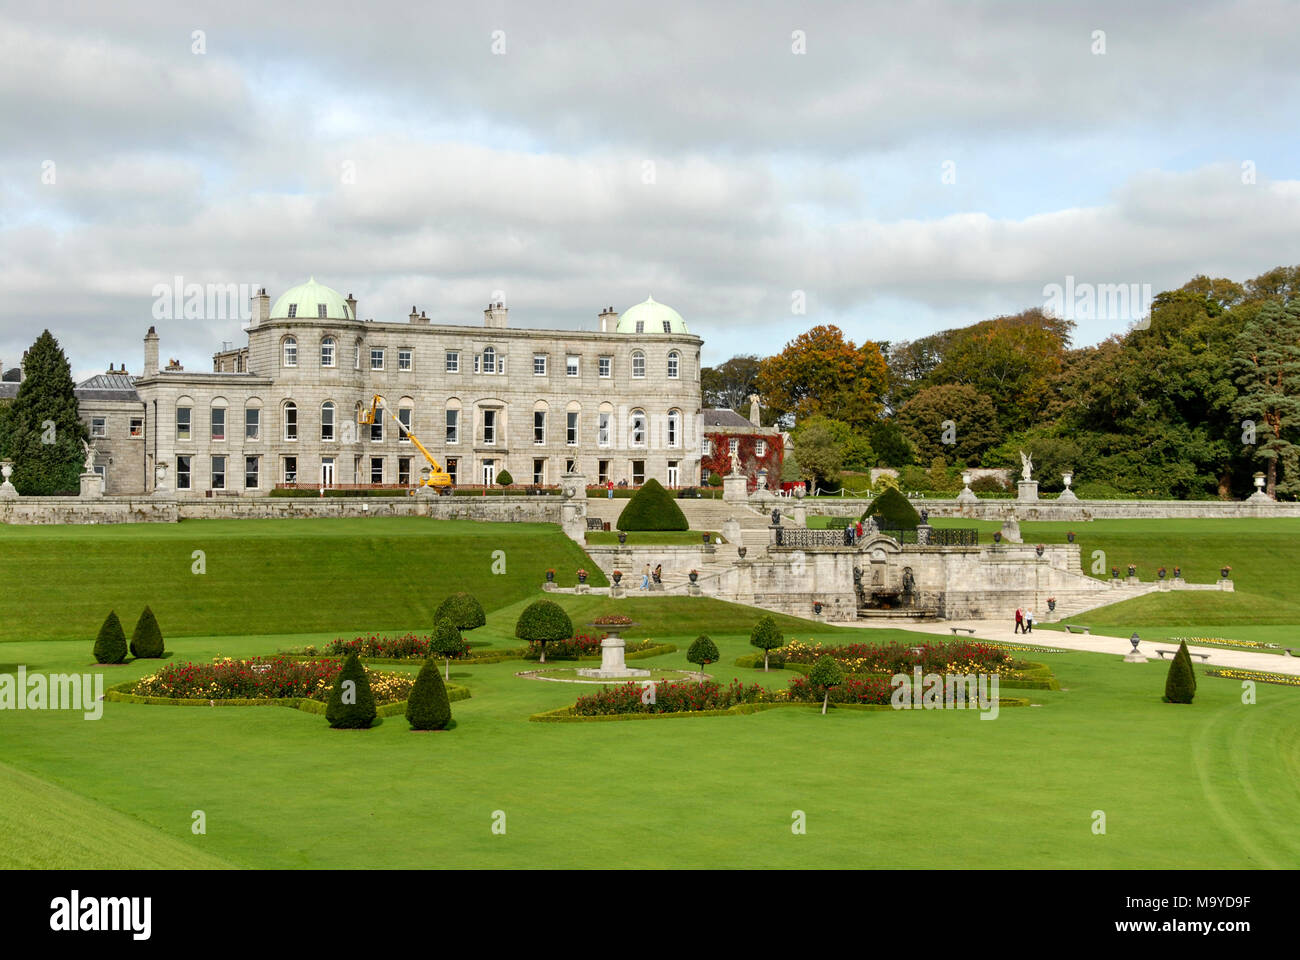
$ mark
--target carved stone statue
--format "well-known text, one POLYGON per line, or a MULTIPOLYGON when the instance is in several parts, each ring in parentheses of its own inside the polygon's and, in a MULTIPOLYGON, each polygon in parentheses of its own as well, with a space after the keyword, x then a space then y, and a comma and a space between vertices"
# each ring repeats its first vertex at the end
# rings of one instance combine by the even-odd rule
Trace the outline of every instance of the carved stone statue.
POLYGON ((928 510, 923 508, 920 512, 920 520, 921 524, 928 524, 929 517, 928 510))
POLYGON ((95 463, 97 455, 97 452, 93 444, 83 440, 82 444, 85 452, 84 473, 90 473, 94 472, 95 463))
POLYGON ((1022 479, 1026 481, 1031 480, 1032 464, 1032 456, 1020 450, 1020 456, 1022 463, 1022 479))
POLYGON ((771 520, 772 526, 779 526, 781 522, 781 513, 779 508, 773 508, 771 515, 771 520))

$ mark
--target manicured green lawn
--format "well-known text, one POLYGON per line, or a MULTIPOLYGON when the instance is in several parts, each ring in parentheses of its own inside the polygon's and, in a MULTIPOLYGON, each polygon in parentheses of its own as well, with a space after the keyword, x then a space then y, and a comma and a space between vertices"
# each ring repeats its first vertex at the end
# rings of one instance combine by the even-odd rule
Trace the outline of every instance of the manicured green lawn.
MULTIPOLYGON (((473 699, 454 704, 455 730, 415 736, 398 717, 364 733, 330 731, 322 718, 283 708, 187 708, 108 703, 99 722, 64 713, 12 712, 0 726, 0 752, 11 766, 76 797, 57 818, 29 811, 42 828, 6 831, 9 864, 76 865, 91 824, 103 824, 148 859, 188 866, 222 861, 243 867, 687 866, 1300 867, 1300 691, 1260 685, 1259 704, 1243 707, 1236 682, 1202 677, 1195 705, 1161 704, 1165 667, 1088 654, 1039 655, 1054 668, 1064 690, 1026 692, 1040 707, 1008 708, 990 722, 971 712, 864 712, 785 709, 740 717, 564 724, 529 723, 528 715, 567 704, 582 688, 515 678, 521 662, 454 668, 451 679, 473 689, 473 699), (143 825, 129 834, 101 815, 106 806, 143 825), (208 817, 205 837, 189 833, 194 809, 208 817), (791 835, 791 815, 806 813, 808 835, 791 835), (1095 810, 1106 813, 1107 835, 1090 831, 1095 810), (496 810, 507 814, 504 837, 489 829, 496 810)), ((46 670, 80 670, 88 659, 78 643, 15 643, 6 655, 46 670)), ((176 641, 179 657, 246 656, 267 650, 268 640, 216 637, 176 641)), ((783 686, 789 675, 729 666, 750 649, 743 636, 715 636, 725 658, 712 674, 783 686)), ((0 799, 7 823, 32 795, 32 789, 0 799)), ((680 651, 638 665, 688 668, 680 651)), ((142 675, 149 667, 137 662, 109 671, 114 680, 142 675)))
MULTIPOLYGON (((1255 705, 1243 705, 1239 682, 1203 676, 1193 706, 1161 703, 1167 663, 1125 664, 1117 655, 1035 654, 1054 669, 1061 691, 1003 690, 1040 705, 1004 709, 995 721, 967 711, 867 712, 787 708, 734 717, 553 724, 528 722, 529 715, 565 705, 592 688, 517 678, 526 662, 452 666, 451 679, 474 693, 453 705, 454 730, 417 735, 397 716, 366 732, 332 732, 322 717, 282 708, 168 707, 108 702, 99 721, 72 712, 18 711, 0 713, 0 866, 365 867, 889 867, 1300 867, 1300 690, 1260 684, 1255 705), (807 815, 807 835, 791 834, 793 812, 807 815), (206 813, 207 834, 190 833, 195 810, 206 813), (506 835, 491 832, 495 811, 506 813, 506 835), (1107 833, 1093 834, 1094 811, 1105 812, 1107 833)), ((514 647, 513 621, 526 603, 546 595, 565 607, 579 632, 596 616, 616 609, 638 622, 624 636, 676 643, 678 651, 635 664, 650 669, 692 669, 684 653, 698 632, 710 633, 723 655, 710 674, 783 688, 789 674, 733 667, 759 611, 706 598, 543 594, 538 588, 549 565, 564 579, 590 561, 552 526, 369 520, 216 522, 124 527, 0 528, 0 582, 23 584, 0 598, 0 671, 91 671, 91 642, 106 605, 117 606, 129 627, 144 601, 154 605, 175 661, 265 654, 371 630, 426 630, 433 607, 450 589, 474 589, 488 610, 488 624, 467 636, 475 646, 514 647), (192 549, 207 551, 208 574, 189 573, 192 549), (507 573, 491 573, 492 550, 505 551, 507 573)), ((1252 594, 1267 612, 1295 586, 1297 528, 1239 520, 1221 530, 1193 525, 1074 524, 1082 544, 1143 565, 1180 562, 1191 580, 1231 562, 1240 594, 1165 594, 1151 599, 1202 597, 1229 603, 1252 594)), ((1273 640, 1291 628, 1238 610, 1237 623, 1219 625, 1213 614, 1178 627, 1166 606, 1141 623, 1145 639, 1194 633, 1273 640)), ((905 631, 863 631, 777 616, 787 638, 824 641, 916 639, 905 631)), ((99 668, 109 685, 145 675, 158 661, 99 668)), ((1026 541, 1064 539, 1065 525, 1023 525, 1026 541)), ((1102 609, 1078 618, 1097 628, 1106 627, 1102 609)))

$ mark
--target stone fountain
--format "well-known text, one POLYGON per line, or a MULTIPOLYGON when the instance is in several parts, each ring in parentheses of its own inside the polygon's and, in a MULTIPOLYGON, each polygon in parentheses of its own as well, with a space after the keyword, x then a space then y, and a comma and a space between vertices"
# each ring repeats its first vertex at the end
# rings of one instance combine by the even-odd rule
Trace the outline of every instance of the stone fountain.
POLYGON ((607 624, 592 622, 589 626, 598 627, 607 634, 601 641, 601 664, 599 668, 581 668, 577 670, 578 675, 599 680, 636 679, 649 678, 652 671, 630 668, 625 664, 625 640, 618 635, 624 630, 637 624, 607 624))

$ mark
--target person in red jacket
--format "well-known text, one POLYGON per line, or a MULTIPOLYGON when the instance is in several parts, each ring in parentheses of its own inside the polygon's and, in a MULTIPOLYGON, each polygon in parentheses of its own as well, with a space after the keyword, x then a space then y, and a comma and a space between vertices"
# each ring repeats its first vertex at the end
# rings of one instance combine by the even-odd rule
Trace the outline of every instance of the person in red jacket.
POLYGON ((1018 607, 1015 613, 1015 624, 1014 633, 1019 633, 1023 632, 1025 624, 1023 611, 1018 607))

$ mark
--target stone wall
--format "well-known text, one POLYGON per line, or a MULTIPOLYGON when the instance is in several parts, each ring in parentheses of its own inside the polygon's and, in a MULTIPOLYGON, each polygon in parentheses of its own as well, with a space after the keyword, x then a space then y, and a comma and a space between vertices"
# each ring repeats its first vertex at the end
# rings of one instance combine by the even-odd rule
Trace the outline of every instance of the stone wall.
MULTIPOLYGON (((933 518, 957 518, 1001 521, 1013 516, 1022 521, 1062 521, 1083 522, 1096 519, 1228 519, 1258 517, 1300 517, 1300 502, 1127 500, 1078 500, 1074 501, 1044 500, 1025 502, 1012 499, 983 499, 972 502, 960 502, 955 499, 928 499, 914 499, 913 504, 918 510, 926 509, 933 518)), ((785 513, 792 516, 797 504, 801 504, 808 515, 859 517, 870 503, 869 499, 847 498, 843 500, 773 498, 785 513)), ((759 499, 751 497, 751 503, 760 504, 759 499)))

